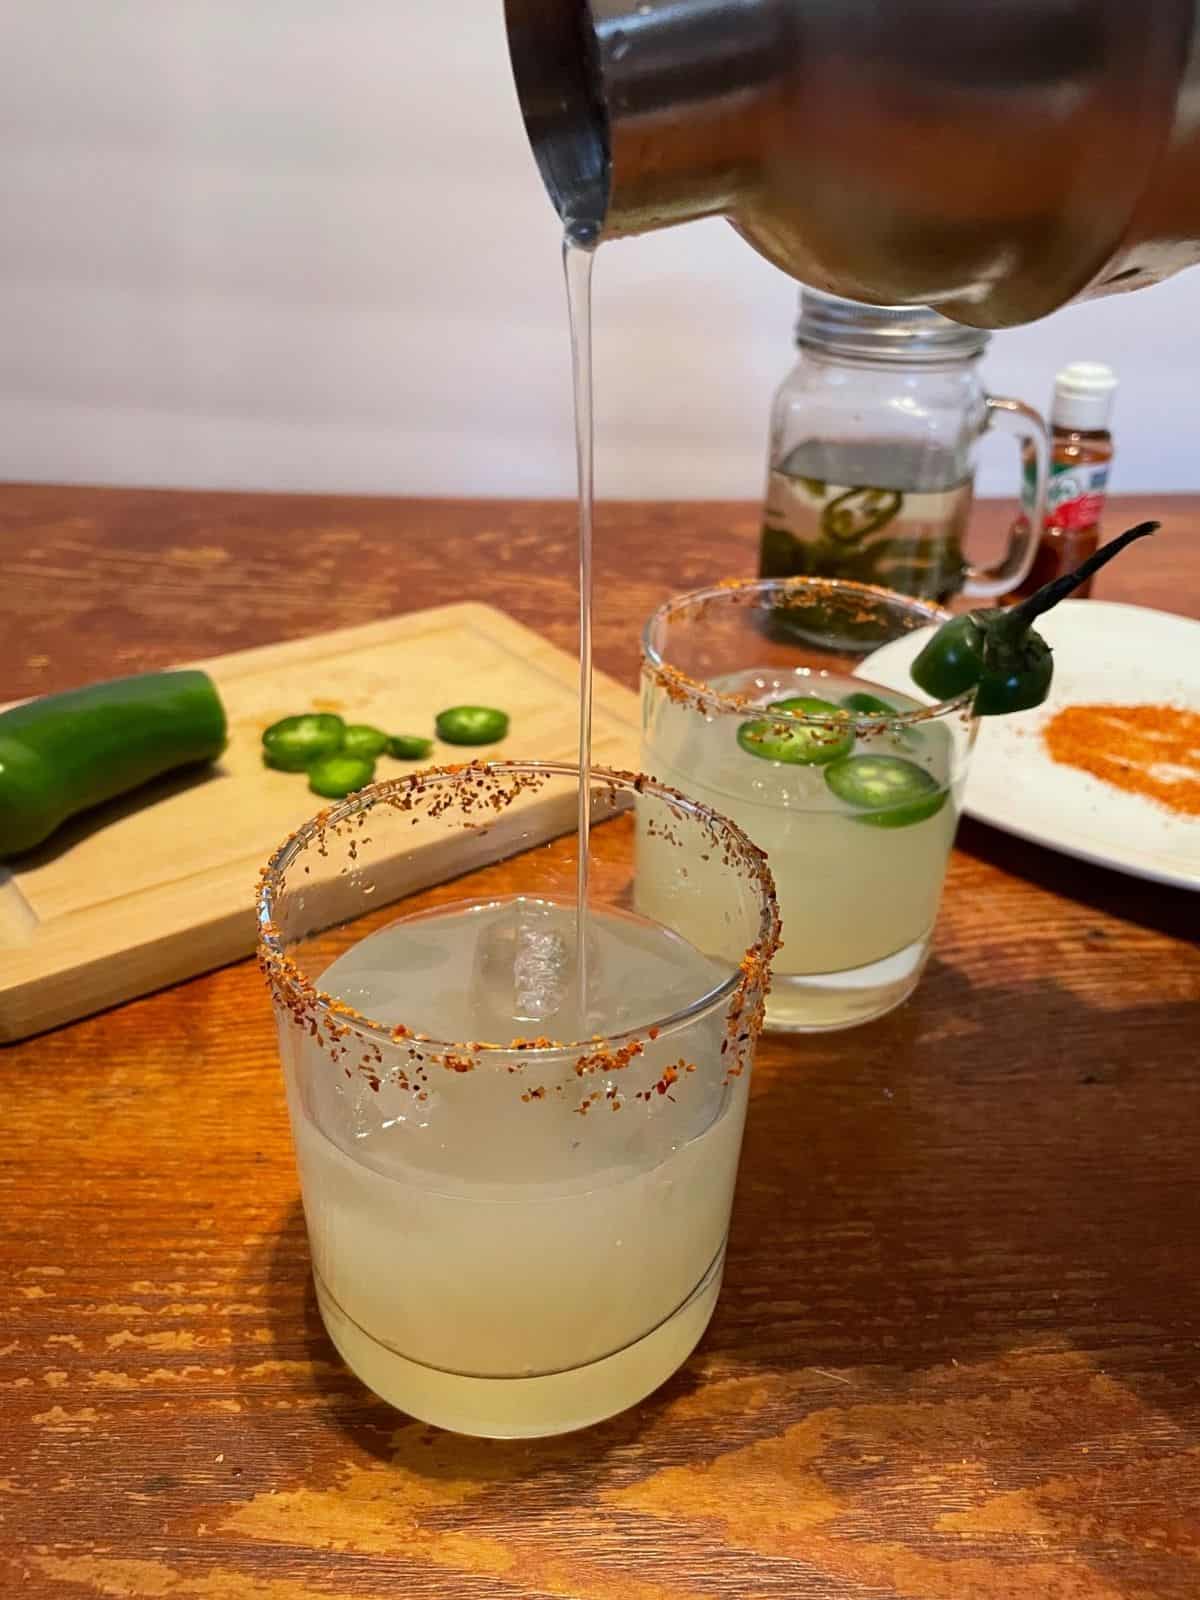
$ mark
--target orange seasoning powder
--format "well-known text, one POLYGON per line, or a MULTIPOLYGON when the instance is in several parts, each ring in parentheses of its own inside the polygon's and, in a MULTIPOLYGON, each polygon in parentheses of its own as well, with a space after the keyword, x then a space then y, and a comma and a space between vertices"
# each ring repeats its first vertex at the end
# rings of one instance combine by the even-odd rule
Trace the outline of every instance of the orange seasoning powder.
POLYGON ((1124 791, 1148 797, 1180 815, 1200 816, 1200 714, 1168 705, 1085 704, 1062 707, 1043 728, 1043 737, 1051 758, 1058 763, 1076 767, 1124 791))

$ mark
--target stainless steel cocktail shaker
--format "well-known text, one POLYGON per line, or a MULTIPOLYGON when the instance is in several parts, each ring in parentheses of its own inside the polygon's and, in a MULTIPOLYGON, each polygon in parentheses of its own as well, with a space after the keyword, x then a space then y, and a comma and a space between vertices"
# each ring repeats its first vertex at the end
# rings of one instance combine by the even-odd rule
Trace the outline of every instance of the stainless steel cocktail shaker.
POLYGON ((724 214, 759 252, 805 283, 860 300, 933 305, 959 320, 991 328, 1031 320, 1071 300, 1154 282, 1197 260, 1200 236, 1200 53, 1196 41, 1199 0, 566 0, 506 0, 509 41, 523 116, 549 193, 567 228, 583 241, 634 234, 707 215, 724 214))

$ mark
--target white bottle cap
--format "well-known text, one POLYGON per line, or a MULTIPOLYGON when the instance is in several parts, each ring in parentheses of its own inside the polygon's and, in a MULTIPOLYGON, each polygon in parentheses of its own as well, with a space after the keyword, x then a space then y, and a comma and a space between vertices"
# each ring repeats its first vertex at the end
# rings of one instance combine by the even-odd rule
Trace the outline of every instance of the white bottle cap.
POLYGON ((1106 430, 1111 415, 1113 400, 1118 381, 1111 368, 1104 364, 1091 362, 1075 362, 1062 369, 1056 377, 1052 410, 1052 423, 1063 428, 1081 431, 1106 430))

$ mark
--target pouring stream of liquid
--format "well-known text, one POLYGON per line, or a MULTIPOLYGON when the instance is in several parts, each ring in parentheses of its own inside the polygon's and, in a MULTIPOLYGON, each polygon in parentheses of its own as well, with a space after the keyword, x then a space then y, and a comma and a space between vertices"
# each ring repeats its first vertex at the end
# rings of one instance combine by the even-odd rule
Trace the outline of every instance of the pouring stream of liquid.
POLYGON ((579 782, 577 836, 576 979, 581 1033, 588 1032, 587 913, 588 903, 592 713, 592 559, 594 452, 592 389, 591 281, 594 251, 572 241, 569 233, 562 244, 571 336, 578 488, 579 596, 579 727, 578 748, 579 782))

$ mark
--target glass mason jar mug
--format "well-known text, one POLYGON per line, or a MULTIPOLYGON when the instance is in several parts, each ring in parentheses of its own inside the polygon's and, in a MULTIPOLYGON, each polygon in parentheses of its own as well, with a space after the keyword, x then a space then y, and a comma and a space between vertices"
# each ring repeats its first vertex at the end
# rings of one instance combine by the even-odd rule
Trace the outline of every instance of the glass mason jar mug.
POLYGON ((989 336, 920 307, 872 307, 805 289, 796 334, 801 357, 774 399, 760 567, 761 577, 841 577, 944 603, 960 591, 979 598, 1004 594, 1024 580, 1034 557, 1045 504, 1049 449, 1047 427, 1039 414, 1020 401, 986 394, 978 366, 989 336), (968 562, 964 546, 972 502, 976 447, 988 430, 1015 435, 1031 474, 1023 492, 1026 511, 1013 525, 1005 555, 994 567, 978 567, 968 562))

